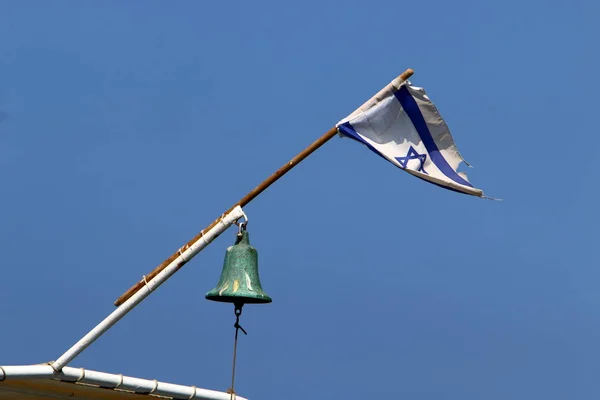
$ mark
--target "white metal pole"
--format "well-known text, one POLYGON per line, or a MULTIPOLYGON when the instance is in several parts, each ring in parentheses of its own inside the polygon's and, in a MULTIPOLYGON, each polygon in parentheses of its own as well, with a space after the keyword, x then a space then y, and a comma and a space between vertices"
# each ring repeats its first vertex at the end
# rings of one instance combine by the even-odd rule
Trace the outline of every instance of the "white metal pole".
POLYGON ((240 206, 237 206, 228 214, 221 219, 218 224, 202 235, 200 239, 184 251, 165 268, 152 279, 147 282, 142 288, 116 309, 99 324, 95 327, 55 361, 49 364, 55 371, 59 371, 102 335, 145 298, 179 269, 182 265, 186 263, 236 221, 245 216, 240 206))

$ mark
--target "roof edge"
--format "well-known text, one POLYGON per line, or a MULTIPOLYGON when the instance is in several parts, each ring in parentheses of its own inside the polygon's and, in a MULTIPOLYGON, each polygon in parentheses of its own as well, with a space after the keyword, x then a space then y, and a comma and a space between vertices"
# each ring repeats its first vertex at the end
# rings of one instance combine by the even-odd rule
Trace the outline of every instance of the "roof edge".
MULTIPOLYGON (((14 366, 0 366, 0 382, 10 379, 28 380, 41 379, 51 379, 73 383, 82 383, 96 385, 105 388, 122 390, 142 394, 201 400, 230 400, 231 396, 229 393, 199 388, 192 386, 186 386, 132 377, 89 370, 82 368, 65 367, 59 372, 55 371, 49 364, 40 364, 36 365, 14 366)), ((248 400, 242 397, 235 395, 235 400, 248 400)))

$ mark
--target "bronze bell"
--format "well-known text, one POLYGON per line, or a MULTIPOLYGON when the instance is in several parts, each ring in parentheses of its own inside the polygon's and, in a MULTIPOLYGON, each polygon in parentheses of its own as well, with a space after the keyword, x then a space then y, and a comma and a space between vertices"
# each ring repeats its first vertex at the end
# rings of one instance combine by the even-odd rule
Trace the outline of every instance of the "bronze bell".
POLYGON ((224 263, 221 275, 216 287, 205 295, 206 299, 214 301, 233 303, 238 307, 242 306, 246 303, 269 303, 273 300, 263 291, 258 272, 258 257, 257 250, 249 244, 249 236, 244 224, 241 224, 234 245, 229 247, 226 252, 224 263))

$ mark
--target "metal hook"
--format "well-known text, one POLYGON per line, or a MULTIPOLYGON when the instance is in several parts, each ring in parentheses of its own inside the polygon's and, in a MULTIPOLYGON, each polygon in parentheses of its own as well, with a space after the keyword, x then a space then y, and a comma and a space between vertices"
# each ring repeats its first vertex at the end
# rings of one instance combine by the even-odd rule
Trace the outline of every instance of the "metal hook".
POLYGON ((242 210, 242 216, 244 219, 244 221, 242 222, 238 222, 236 219, 235 223, 238 227, 238 231, 237 236, 241 236, 243 230, 246 230, 247 225, 249 221, 247 216, 242 210))
POLYGON ((247 222, 243 222, 239 224, 238 225, 238 230, 237 235, 238 237, 242 236, 242 231, 244 231, 246 230, 246 226, 247 222))

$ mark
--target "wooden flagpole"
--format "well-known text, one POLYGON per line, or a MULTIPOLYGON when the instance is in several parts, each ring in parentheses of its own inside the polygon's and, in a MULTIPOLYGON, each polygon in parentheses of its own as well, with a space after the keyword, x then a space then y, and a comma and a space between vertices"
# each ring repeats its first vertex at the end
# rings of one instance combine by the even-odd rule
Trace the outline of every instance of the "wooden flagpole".
MULTIPOLYGON (((246 205, 276 181, 307 157, 337 134, 337 127, 333 127, 323 135, 302 151, 256 187, 224 213, 225 216, 232 211, 238 205, 243 208, 246 205)), ((211 229, 220 221, 221 217, 219 217, 207 227, 154 269, 141 280, 134 285, 118 298, 114 303, 115 306, 120 306, 145 285, 145 280, 148 281, 152 279, 178 257, 180 254, 202 238, 203 232, 211 229)), ((399 76, 404 81, 411 77, 415 71, 408 69, 399 76)), ((177 267, 176 271, 187 263, 183 260, 177 267)))

